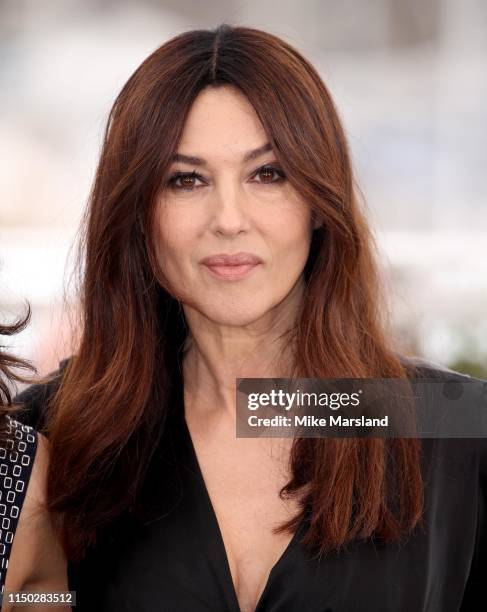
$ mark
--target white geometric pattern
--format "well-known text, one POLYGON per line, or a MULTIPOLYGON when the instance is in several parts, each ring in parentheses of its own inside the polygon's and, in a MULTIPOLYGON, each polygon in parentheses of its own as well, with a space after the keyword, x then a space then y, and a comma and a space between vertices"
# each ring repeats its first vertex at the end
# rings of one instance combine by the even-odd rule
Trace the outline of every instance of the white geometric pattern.
POLYGON ((23 504, 37 449, 37 433, 31 426, 25 425, 7 415, 6 420, 6 442, 5 447, 0 447, 0 591, 3 595, 6 574, 14 536, 23 504))

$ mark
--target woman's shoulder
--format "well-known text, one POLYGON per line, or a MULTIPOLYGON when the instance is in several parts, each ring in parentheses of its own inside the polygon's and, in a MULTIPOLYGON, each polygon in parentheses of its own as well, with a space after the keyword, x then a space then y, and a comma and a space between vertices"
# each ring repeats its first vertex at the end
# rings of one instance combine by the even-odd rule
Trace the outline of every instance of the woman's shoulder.
POLYGON ((429 359, 416 356, 412 356, 398 355, 402 364, 410 371, 412 377, 431 379, 446 381, 463 381, 486 382, 481 379, 474 377, 469 374, 460 372, 450 368, 443 364, 429 359))
MULTIPOLYGON (((2 560, 2 590, 14 591, 42 587, 53 587, 62 590, 67 588, 66 563, 47 505, 47 477, 49 462, 49 443, 46 437, 31 427, 8 416, 6 448, 12 445, 18 447, 17 455, 7 455, 0 465, 2 470, 11 472, 10 481, 0 480, 2 500, 5 500, 5 515, 10 514, 8 525, 8 532, 4 532, 5 546, 0 549, 2 560), (6 460, 9 464, 4 467, 6 460), (16 496, 10 494, 14 491, 16 496)), ((4 513, 4 506, 0 503, 0 514, 4 513)))
MULTIPOLYGON (((451 457, 457 452, 456 459, 465 466, 474 464, 479 473, 479 481, 485 480, 487 486, 487 380, 449 368, 440 363, 417 357, 405 357, 401 356, 401 360, 410 373, 410 377, 427 384, 439 384, 440 388, 433 393, 434 398, 443 397, 449 401, 458 400, 455 409, 461 410, 464 415, 464 421, 452 419, 451 422, 446 419, 447 415, 454 416, 454 411, 450 410, 440 415, 445 423, 449 423, 447 432, 439 428, 444 433, 433 439, 426 438, 422 440, 424 446, 432 446, 435 450, 451 457), (466 429, 469 434, 461 435, 455 429, 457 423, 466 429), (472 463, 467 460, 467 456, 472 459, 472 463)), ((433 402, 432 407, 437 407, 441 404, 433 402)))

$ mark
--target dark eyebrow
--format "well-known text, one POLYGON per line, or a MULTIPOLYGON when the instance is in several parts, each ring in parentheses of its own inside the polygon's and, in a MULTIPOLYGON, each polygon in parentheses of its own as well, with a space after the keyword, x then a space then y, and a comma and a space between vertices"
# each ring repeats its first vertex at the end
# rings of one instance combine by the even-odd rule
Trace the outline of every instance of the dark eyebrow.
MULTIPOLYGON (((194 156, 190 156, 177 153, 173 155, 172 160, 174 162, 179 162, 186 163, 192 165, 207 167, 208 163, 204 159, 194 156)), ((272 150, 272 145, 268 142, 263 145, 257 148, 247 152, 243 157, 243 162, 247 162, 255 159, 267 152, 272 150)))

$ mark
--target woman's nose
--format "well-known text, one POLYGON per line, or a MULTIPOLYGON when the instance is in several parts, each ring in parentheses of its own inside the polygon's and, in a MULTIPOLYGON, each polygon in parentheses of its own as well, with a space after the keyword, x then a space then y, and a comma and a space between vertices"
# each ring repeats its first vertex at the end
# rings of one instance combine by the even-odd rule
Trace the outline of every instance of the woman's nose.
POLYGON ((227 183, 214 190, 212 198, 211 215, 211 223, 213 231, 217 231, 228 234, 233 234, 249 228, 250 224, 248 203, 248 199, 243 188, 238 185, 227 183))

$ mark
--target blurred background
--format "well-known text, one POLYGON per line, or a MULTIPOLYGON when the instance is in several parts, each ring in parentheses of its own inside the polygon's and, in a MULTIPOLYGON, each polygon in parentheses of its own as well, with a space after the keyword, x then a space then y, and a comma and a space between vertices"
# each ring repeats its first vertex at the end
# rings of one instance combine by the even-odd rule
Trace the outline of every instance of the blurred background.
POLYGON ((26 300, 32 305, 32 323, 10 344, 18 354, 34 361, 41 374, 51 371, 71 352, 69 327, 63 303, 74 300, 68 281, 74 264, 72 247, 97 163, 104 126, 110 107, 122 86, 145 57, 172 36, 189 29, 212 28, 223 22, 266 29, 293 44, 316 66, 335 99, 348 135, 357 177, 379 245, 384 276, 390 292, 395 332, 399 346, 417 355, 475 376, 487 377, 487 7, 485 0, 284 0, 279 1, 117 0, 4 0, 0 2, 0 315, 5 322, 25 311, 26 300))

